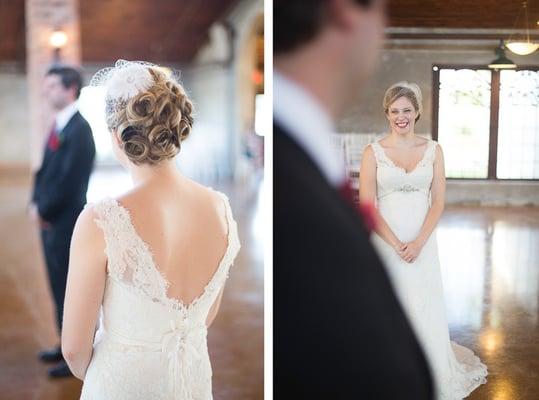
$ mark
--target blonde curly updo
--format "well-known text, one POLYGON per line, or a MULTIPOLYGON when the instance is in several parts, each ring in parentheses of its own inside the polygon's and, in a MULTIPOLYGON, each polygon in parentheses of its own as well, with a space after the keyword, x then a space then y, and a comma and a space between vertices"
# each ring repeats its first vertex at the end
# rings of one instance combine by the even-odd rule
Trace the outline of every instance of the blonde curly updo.
POLYGON ((142 91, 128 100, 107 111, 107 123, 110 130, 117 133, 120 139, 120 146, 130 161, 137 165, 145 164, 154 165, 164 160, 173 158, 179 153, 182 141, 186 139, 190 133, 193 123, 193 106, 180 84, 168 78, 165 73, 156 68, 147 67, 154 83, 146 90, 142 91))
POLYGON ((414 108, 417 113, 417 117, 415 119, 415 123, 419 120, 422 113, 422 94, 420 89, 418 85, 414 83, 410 83, 405 81, 402 81, 395 84, 388 88, 384 96, 382 106, 383 104, 384 113, 387 114, 389 109, 390 105, 400 98, 403 97, 407 98, 412 104, 414 108))

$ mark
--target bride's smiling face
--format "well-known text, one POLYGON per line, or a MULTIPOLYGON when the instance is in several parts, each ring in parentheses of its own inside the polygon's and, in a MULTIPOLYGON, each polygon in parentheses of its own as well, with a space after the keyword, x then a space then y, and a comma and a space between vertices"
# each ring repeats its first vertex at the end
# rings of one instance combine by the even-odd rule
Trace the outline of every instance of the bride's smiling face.
POLYGON ((394 101, 389 107, 386 116, 390 124, 391 131, 400 134, 414 133, 415 121, 418 115, 417 111, 410 100, 403 96, 394 101))

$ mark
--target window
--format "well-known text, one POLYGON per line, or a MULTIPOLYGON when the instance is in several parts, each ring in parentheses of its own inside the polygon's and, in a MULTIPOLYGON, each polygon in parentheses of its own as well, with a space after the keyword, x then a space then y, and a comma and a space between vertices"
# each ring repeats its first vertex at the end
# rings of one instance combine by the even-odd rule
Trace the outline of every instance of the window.
POLYGON ((516 70, 491 70, 483 66, 466 67, 454 66, 433 66, 433 137, 440 143, 444 150, 447 177, 452 178, 493 179, 539 179, 539 68, 520 68, 516 70))
POLYGON ((497 172, 497 178, 524 179, 539 179, 539 72, 526 70, 520 71, 501 71, 500 82, 500 110, 498 131, 497 172))

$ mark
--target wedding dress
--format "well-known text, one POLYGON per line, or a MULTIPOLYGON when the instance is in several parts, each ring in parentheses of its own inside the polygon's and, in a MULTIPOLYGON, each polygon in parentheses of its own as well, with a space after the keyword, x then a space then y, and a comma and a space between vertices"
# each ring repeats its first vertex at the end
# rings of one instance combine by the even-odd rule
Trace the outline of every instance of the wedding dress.
MULTIPOLYGON (((435 379, 439 400, 454 400, 464 398, 480 385, 486 382, 487 368, 472 351, 450 340, 444 302, 441 275, 435 231, 434 231, 413 263, 408 263, 401 259, 397 252, 377 234, 372 234, 372 240, 383 260, 398 297, 425 351, 435 379)), ((430 190, 433 177, 433 165, 437 143, 429 139, 423 158, 412 171, 408 172, 393 163, 378 141, 371 144, 377 162, 377 209, 399 240, 404 243, 413 241, 419 233, 430 207, 430 190)))
POLYGON ((167 296, 167 289, 170 284, 156 266, 148 245, 137 235, 128 210, 114 199, 108 198, 93 204, 97 217, 95 221, 104 233, 108 260, 107 277, 99 328, 95 338, 92 358, 87 370, 80 399, 89 400, 163 400, 176 399, 185 400, 212 399, 211 368, 208 352, 206 319, 211 308, 227 278, 230 267, 240 247, 237 230, 226 195, 217 192, 224 201, 228 226, 228 242, 226 250, 215 272, 200 295, 190 305, 167 296))

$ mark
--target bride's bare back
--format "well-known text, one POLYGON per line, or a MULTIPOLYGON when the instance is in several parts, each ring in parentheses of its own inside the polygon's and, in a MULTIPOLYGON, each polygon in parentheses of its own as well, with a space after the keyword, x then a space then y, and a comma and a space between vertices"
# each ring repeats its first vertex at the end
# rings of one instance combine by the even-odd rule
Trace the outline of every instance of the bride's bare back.
POLYGON ((167 293, 168 297, 179 300, 185 305, 189 305, 201 294, 215 272, 227 248, 228 242, 227 238, 228 230, 225 205, 222 198, 215 192, 183 177, 180 181, 148 183, 119 198, 118 202, 129 211, 136 232, 149 248, 152 254, 155 266, 170 283, 167 293))

